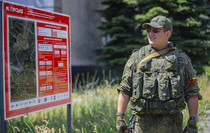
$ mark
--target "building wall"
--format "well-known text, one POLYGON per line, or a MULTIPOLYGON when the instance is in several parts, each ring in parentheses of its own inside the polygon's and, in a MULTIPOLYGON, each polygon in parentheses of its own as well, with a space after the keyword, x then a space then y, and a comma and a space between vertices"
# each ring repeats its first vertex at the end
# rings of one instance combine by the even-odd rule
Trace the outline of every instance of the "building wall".
POLYGON ((28 6, 30 6, 42 9, 49 11, 54 11, 54 1, 56 0, 2 0, 5 1, 12 2, 28 6))
POLYGON ((94 12, 96 10, 102 9, 103 8, 101 4, 102 0, 62 0, 61 3, 61 12, 67 14, 71 15, 71 35, 72 41, 71 39, 72 49, 71 47, 72 55, 71 60, 72 66, 80 66, 91 65, 95 65, 95 61, 96 57, 95 52, 94 54, 95 49, 103 47, 102 46, 102 41, 101 37, 102 33, 97 27, 101 25, 101 18, 99 14, 94 12))

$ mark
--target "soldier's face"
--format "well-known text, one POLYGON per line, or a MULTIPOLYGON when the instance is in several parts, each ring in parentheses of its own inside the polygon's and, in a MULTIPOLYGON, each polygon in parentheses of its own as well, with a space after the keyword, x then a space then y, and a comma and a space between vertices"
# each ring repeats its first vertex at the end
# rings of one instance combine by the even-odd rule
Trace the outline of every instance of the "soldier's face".
POLYGON ((171 32, 172 31, 167 30, 169 31, 164 31, 164 29, 162 28, 155 28, 151 27, 147 29, 147 34, 148 32, 147 36, 149 44, 153 47, 157 49, 162 49, 166 47, 167 47, 169 36, 170 38, 171 32))

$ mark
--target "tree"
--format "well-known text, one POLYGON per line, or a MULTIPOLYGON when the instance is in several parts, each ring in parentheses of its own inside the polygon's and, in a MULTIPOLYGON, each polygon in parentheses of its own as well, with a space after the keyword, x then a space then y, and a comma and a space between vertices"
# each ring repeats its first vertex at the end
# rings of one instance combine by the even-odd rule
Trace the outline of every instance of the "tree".
POLYGON ((111 36, 111 41, 103 48, 96 51, 100 56, 96 62, 103 62, 106 66, 116 69, 114 70, 122 71, 123 67, 134 49, 138 49, 147 44, 146 31, 141 28, 142 24, 146 22, 150 22, 152 18, 158 15, 162 15, 166 16, 172 20, 174 29, 171 39, 177 46, 178 49, 180 49, 189 55, 196 69, 202 72, 202 65, 210 65, 210 27, 209 21, 210 11, 205 9, 205 1, 190 0, 192 1, 182 0, 117 0, 104 0, 101 4, 106 5, 106 9, 99 11, 105 20, 99 28, 104 31, 103 36, 111 36))

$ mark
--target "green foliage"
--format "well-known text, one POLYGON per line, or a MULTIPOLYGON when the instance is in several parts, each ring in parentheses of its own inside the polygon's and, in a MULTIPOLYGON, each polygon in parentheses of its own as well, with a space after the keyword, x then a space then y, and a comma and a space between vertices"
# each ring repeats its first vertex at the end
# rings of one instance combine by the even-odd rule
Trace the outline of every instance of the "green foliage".
MULTIPOLYGON (((74 92, 72 95, 71 113, 72 129, 72 133, 116 133, 115 124, 116 126, 116 120, 117 104, 118 96, 116 88, 118 87, 118 84, 112 86, 110 82, 106 81, 102 86, 98 86, 97 89, 91 89, 87 88, 87 90, 83 90, 83 93, 74 92)), ((67 110, 66 106, 62 106, 56 108, 32 114, 22 117, 12 119, 7 121, 8 125, 7 125, 9 133, 30 133, 28 132, 35 133, 67 133, 67 110)), ((204 118, 205 120, 207 108, 204 107, 209 103, 209 95, 204 96, 204 94, 210 94, 210 80, 206 75, 202 75, 198 77, 198 83, 201 89, 201 94, 203 98, 199 103, 199 113, 198 111, 199 122, 202 122, 204 118)), ((184 118, 184 126, 187 124, 188 114, 187 108, 182 111, 184 118)), ((126 111, 126 122, 129 123, 129 117, 131 116, 131 112, 128 107, 126 111)), ((199 132, 203 127, 198 122, 199 132)))
POLYGON ((158 15, 162 15, 166 16, 172 20, 174 29, 171 39, 176 45, 178 49, 180 49, 188 54, 192 60, 193 65, 199 73, 204 71, 202 65, 209 65, 210 57, 210 24, 209 22, 210 10, 205 9, 205 5, 204 1, 200 1, 194 0, 190 1, 184 0, 120 0, 105 0, 101 3, 107 8, 98 12, 103 16, 105 20, 99 28, 104 31, 103 37, 110 36, 112 40, 103 48, 96 51, 100 57, 97 61, 105 64, 105 65, 121 72, 127 60, 131 54, 134 49, 138 49, 143 46, 148 44, 145 31, 141 29, 141 25, 146 22, 149 22, 153 17, 158 15), (132 46, 132 50, 130 46, 132 46))
POLYGON ((99 88, 97 87, 107 86, 108 84, 112 85, 114 81, 115 82, 114 78, 112 81, 111 76, 111 72, 112 74, 111 70, 107 71, 107 72, 104 70, 102 70, 103 77, 100 78, 100 76, 96 74, 98 73, 97 69, 94 74, 92 76, 88 71, 86 74, 82 73, 80 74, 79 72, 75 77, 75 81, 73 85, 73 91, 80 92, 84 92, 84 90, 91 90, 99 88))
POLYGON ((40 112, 28 115, 26 115, 22 117, 12 119, 7 121, 7 129, 8 133, 55 133, 53 132, 60 133, 66 133, 67 121, 66 105, 61 107, 58 107, 54 109, 47 110, 40 112))
POLYGON ((210 78, 210 66, 206 66, 204 67, 206 75, 208 75, 210 78))

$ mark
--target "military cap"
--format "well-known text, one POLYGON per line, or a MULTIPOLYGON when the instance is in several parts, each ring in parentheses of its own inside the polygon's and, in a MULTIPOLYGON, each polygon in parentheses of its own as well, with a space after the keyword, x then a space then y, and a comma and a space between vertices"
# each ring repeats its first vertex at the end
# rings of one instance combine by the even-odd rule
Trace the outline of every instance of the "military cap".
POLYGON ((172 33, 173 30, 172 23, 167 17, 163 16, 157 16, 153 18, 150 23, 144 23, 142 26, 142 28, 146 29, 150 27, 150 26, 156 28, 162 28, 163 27, 171 31, 172 33))

